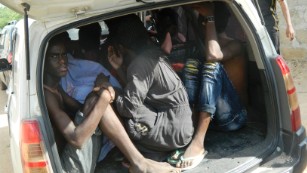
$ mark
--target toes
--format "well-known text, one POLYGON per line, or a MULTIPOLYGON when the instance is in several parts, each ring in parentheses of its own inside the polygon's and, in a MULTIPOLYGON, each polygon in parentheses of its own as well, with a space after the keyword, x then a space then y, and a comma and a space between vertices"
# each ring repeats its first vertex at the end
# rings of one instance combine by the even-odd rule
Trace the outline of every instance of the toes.
POLYGON ((182 162, 180 161, 178 161, 176 165, 177 168, 181 168, 182 166, 182 162))
POLYGON ((191 160, 187 161, 179 161, 176 165, 177 168, 185 168, 191 166, 193 163, 193 161, 189 161, 191 160))

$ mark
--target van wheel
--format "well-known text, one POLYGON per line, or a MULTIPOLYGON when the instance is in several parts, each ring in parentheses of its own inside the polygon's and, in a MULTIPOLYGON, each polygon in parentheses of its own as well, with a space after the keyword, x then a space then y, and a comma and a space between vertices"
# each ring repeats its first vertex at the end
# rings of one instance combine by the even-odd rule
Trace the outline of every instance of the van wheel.
POLYGON ((1 80, 1 85, 0 83, 1 87, 1 90, 6 90, 7 88, 7 87, 1 80))

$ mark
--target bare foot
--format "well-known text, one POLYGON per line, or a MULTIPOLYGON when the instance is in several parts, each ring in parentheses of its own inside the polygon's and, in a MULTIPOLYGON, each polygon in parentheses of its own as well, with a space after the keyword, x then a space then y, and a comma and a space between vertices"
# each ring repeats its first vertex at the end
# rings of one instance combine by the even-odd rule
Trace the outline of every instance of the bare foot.
POLYGON ((175 168, 168 164, 169 163, 162 162, 158 162, 148 159, 146 159, 142 162, 138 163, 138 165, 134 165, 130 166, 129 171, 131 173, 158 173, 156 172, 163 173, 179 173, 182 171, 178 168, 175 168))
POLYGON ((175 168, 168 163, 166 162, 159 162, 149 159, 148 160, 149 162, 153 164, 159 164, 161 166, 166 166, 167 167, 172 166, 170 167, 175 168))
MULTIPOLYGON (((166 165, 166 167, 170 166, 170 164, 166 162, 159 162, 149 159, 147 161, 152 164, 159 164, 161 166, 165 167, 166 165)), ((129 161, 125 159, 124 160, 123 162, 122 160, 122 165, 127 168, 129 168, 131 165, 129 161)))

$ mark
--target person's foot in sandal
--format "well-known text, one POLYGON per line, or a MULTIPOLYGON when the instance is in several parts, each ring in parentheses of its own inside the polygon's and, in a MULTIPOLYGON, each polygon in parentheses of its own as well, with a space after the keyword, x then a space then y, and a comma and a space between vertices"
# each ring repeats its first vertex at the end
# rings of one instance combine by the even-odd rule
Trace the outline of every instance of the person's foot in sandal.
POLYGON ((207 153, 208 152, 204 149, 203 145, 197 144, 198 143, 194 140, 189 146, 184 153, 180 158, 178 164, 177 162, 176 167, 181 168, 184 170, 191 169, 195 167, 200 163, 207 153))
POLYGON ((187 157, 181 156, 179 162, 177 163, 177 167, 180 166, 182 171, 192 169, 199 165, 202 161, 206 155, 207 153, 207 151, 204 151, 203 153, 196 156, 191 157, 187 157))
POLYGON ((206 154, 207 153, 204 147, 205 136, 211 120, 211 117, 209 113, 205 112, 201 112, 199 113, 198 126, 196 132, 192 140, 192 141, 187 148, 185 152, 178 163, 177 162, 176 167, 184 169, 190 169, 198 165, 202 160, 206 154))
POLYGON ((167 162, 172 165, 178 165, 176 164, 180 161, 180 157, 184 154, 185 150, 181 149, 178 149, 173 152, 171 154, 167 159, 167 162))

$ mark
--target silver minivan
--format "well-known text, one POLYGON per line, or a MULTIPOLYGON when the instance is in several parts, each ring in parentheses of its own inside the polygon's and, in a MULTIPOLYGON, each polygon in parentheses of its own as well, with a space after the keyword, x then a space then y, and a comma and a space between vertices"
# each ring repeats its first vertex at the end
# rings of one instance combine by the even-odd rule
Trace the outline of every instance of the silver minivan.
MULTIPOLYGON (((230 10, 232 17, 229 27, 229 35, 244 42, 246 49, 246 63, 247 69, 246 82, 248 97, 247 102, 248 122, 242 129, 232 132, 225 132, 209 131, 205 141, 206 149, 210 152, 197 168, 185 172, 201 173, 206 172, 301 172, 305 169, 307 162, 307 141, 305 128, 301 125, 300 110, 297 95, 290 71, 282 56, 277 54, 255 6, 251 0, 218 0, 225 3, 230 10)), ((22 1, 0 0, 1 3, 14 10, 25 15, 25 19, 15 24, 17 29, 14 56, 12 63, 11 89, 8 101, 8 110, 10 134, 10 144, 14 173, 28 172, 63 172, 46 106, 43 89, 44 59, 48 42, 56 34, 95 22, 101 22, 114 17, 132 13, 138 14, 146 26, 146 15, 155 10, 198 2, 194 0, 60 0, 51 0, 47 1, 31 0, 22 1)), ((96 172, 129 172, 123 168, 112 159, 98 163, 96 172)), ((2 58, 0 64, 2 72, 8 69, 8 62, 2 58)))
MULTIPOLYGON (((13 56, 15 41, 16 28, 15 27, 16 21, 11 21, 13 22, 9 22, 2 30, 0 34, 0 58, 4 58, 7 59, 10 64, 11 64, 13 56)), ((6 71, 4 72, 0 72, 0 86, 2 90, 7 89, 7 87, 10 81, 9 82, 10 76, 10 71, 6 71)))

